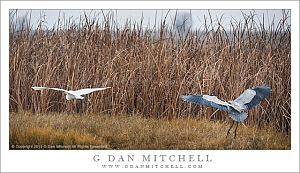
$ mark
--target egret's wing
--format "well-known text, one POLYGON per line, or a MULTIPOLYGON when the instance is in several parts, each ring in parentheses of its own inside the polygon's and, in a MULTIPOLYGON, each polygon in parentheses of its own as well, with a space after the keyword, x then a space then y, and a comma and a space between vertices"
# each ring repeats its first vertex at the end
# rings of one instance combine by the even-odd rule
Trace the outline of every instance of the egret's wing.
POLYGON ((42 87, 31 87, 32 89, 37 90, 54 90, 58 91, 69 92, 67 90, 56 88, 42 87))
POLYGON ((219 99, 215 96, 203 95, 188 95, 186 96, 182 96, 181 98, 185 101, 193 103, 200 105, 202 105, 214 107, 221 110, 228 111, 230 110, 230 104, 219 99))
POLYGON ((103 88, 89 88, 77 90, 72 92, 73 93, 77 95, 85 95, 91 93, 95 91, 99 91, 104 90, 111 88, 112 87, 105 87, 103 88))
POLYGON ((254 107, 260 103, 263 99, 270 95, 271 91, 271 89, 269 86, 265 85, 263 86, 259 86, 249 89, 245 90, 238 98, 233 101, 239 104, 247 106, 247 109, 250 109, 254 107))

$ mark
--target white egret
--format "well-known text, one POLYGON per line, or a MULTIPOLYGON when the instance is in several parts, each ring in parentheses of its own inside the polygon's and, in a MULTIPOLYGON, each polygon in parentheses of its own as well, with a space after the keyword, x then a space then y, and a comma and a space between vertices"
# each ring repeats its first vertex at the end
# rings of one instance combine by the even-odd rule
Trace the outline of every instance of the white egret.
POLYGON ((96 88, 88 88, 76 90, 75 91, 71 90, 68 91, 68 90, 57 88, 41 87, 32 87, 32 89, 37 90, 50 90, 61 91, 65 93, 66 94, 66 98, 67 100, 78 99, 83 99, 85 98, 81 95, 84 95, 97 91, 105 90, 110 88, 112 87, 96 88))

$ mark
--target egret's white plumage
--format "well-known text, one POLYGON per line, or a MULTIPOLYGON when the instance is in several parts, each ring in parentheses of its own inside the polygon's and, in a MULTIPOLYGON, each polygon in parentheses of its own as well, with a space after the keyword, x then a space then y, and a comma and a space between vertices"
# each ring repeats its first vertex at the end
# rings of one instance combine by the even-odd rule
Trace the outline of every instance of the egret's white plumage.
MULTIPOLYGON (((185 101, 193 103, 200 105, 202 105, 214 107, 218 109, 223 110, 228 112, 230 117, 233 119, 233 124, 235 123, 234 122, 240 123, 244 121, 247 117, 248 116, 247 111, 252 108, 259 104, 263 99, 270 95, 271 91, 270 87, 266 85, 262 85, 264 86, 259 86, 245 90, 239 97, 232 101, 225 102, 219 99, 215 96, 203 95, 192 95, 182 96, 181 98, 185 101)), ((232 125, 229 130, 228 129, 227 136, 232 126, 234 125, 232 125)), ((235 134, 236 136, 236 132, 237 126, 235 130, 235 134)))
POLYGON ((68 91, 68 90, 57 88, 41 87, 32 87, 32 89, 37 90, 50 90, 61 91, 65 93, 66 94, 66 98, 67 100, 78 99, 83 99, 85 98, 81 95, 84 95, 97 91, 105 90, 110 88, 112 87, 96 88, 88 88, 76 90, 75 91, 71 90, 68 91))

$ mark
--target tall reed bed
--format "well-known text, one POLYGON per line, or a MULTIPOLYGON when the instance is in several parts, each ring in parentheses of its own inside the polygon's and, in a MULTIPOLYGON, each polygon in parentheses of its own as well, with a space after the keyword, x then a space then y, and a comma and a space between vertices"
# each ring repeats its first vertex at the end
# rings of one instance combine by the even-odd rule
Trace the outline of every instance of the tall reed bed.
POLYGON ((165 19, 161 19, 161 25, 151 29, 141 27, 143 20, 138 23, 127 22, 124 26, 115 26, 113 17, 109 15, 105 16, 105 20, 100 22, 95 18, 81 17, 78 25, 64 18, 58 19, 60 24, 50 29, 44 29, 42 20, 38 28, 34 29, 27 22, 17 28, 16 23, 10 23, 10 54, 9 61, 10 111, 15 112, 22 111, 43 112, 75 112, 79 110, 89 113, 102 112, 112 114, 141 114, 146 117, 169 118, 188 118, 193 117, 218 120, 227 118, 226 114, 215 109, 187 104, 180 99, 181 94, 208 94, 215 95, 224 100, 230 100, 235 98, 246 89, 257 85, 268 84, 272 87, 272 95, 265 100, 262 104, 250 112, 246 123, 253 124, 260 126, 268 124, 284 132, 290 132, 291 113, 291 32, 288 22, 289 16, 283 12, 283 19, 277 24, 273 24, 267 28, 261 23, 257 23, 254 19, 254 15, 244 16, 244 21, 237 23, 232 22, 230 30, 225 30, 221 24, 215 25, 205 18, 205 25, 203 30, 187 30, 183 32, 173 26, 167 26, 165 19), (66 101, 63 93, 50 91, 37 92, 32 90, 30 86, 45 86, 76 90, 81 88, 111 86, 111 90, 94 93, 88 96, 84 105, 79 101, 66 101))

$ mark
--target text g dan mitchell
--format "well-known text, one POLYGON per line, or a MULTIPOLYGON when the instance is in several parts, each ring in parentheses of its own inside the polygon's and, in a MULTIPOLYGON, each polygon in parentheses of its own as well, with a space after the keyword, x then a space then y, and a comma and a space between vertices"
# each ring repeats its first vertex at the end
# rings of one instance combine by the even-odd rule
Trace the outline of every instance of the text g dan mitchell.
POLYGON ((148 155, 150 154, 144 155, 106 155, 97 154, 93 155, 93 161, 96 162, 102 162, 119 163, 126 162, 124 163, 135 162, 142 162, 147 163, 152 162, 156 162, 160 163, 165 162, 182 162, 197 163, 212 162, 210 155, 189 155, 177 154, 179 155, 173 154, 169 155, 165 154, 157 155, 148 155))

